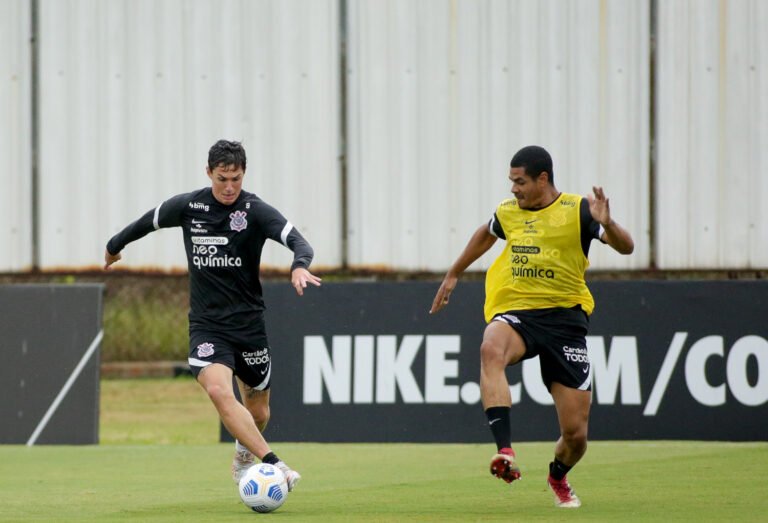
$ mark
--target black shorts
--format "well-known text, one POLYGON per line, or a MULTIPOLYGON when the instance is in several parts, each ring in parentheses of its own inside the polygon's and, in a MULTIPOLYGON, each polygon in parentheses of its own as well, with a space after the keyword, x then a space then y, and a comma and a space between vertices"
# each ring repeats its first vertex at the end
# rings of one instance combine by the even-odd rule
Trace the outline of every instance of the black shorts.
POLYGON ((556 308, 536 310, 510 311, 496 315, 492 321, 501 321, 508 324, 520 334, 526 346, 526 350, 523 360, 539 356, 541 375, 548 391, 554 381, 568 387, 583 390, 591 390, 590 363, 587 352, 586 339, 589 323, 588 317, 579 306, 572 308, 556 308))
POLYGON ((266 344, 254 344, 252 336, 248 340, 200 329, 190 331, 190 345, 188 362, 193 375, 197 378, 202 369, 213 363, 220 363, 232 369, 235 375, 241 379, 245 384, 258 390, 266 390, 270 388, 271 379, 271 350, 266 344))

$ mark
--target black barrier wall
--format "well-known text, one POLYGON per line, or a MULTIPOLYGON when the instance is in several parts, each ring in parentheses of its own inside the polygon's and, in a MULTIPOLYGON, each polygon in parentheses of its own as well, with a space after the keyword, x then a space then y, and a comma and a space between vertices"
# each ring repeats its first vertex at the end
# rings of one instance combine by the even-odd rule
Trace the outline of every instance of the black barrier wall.
MULTIPOLYGON (((479 400, 479 348, 485 323, 482 316, 483 284, 478 282, 459 283, 447 308, 432 317, 427 313, 439 284, 414 282, 330 284, 309 291, 300 299, 288 284, 266 285, 268 331, 273 352, 272 387, 272 416, 267 436, 274 441, 363 442, 488 442, 491 438, 479 400)), ((588 341, 594 392, 590 430, 590 439, 768 440, 768 282, 663 282, 595 282, 589 285, 596 300, 588 341)), ((538 358, 507 369, 513 398, 513 438, 518 441, 553 440, 558 436, 555 410, 539 375, 538 358)))
POLYGON ((0 404, 0 443, 27 444, 83 444, 98 443, 99 395, 99 351, 101 336, 103 286, 94 284, 82 285, 0 285, 0 340, 3 363, 0 367, 0 388, 3 400, 0 404))

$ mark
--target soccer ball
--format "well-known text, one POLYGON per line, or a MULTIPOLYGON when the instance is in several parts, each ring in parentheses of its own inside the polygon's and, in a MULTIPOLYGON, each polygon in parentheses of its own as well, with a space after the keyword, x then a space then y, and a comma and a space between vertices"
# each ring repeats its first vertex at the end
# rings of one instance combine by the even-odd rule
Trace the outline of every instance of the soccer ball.
POLYGON ((244 504, 254 511, 264 513, 273 511, 280 507, 285 502, 288 492, 286 479, 283 472, 272 464, 262 463, 250 467, 239 481, 238 489, 240 497, 244 504))

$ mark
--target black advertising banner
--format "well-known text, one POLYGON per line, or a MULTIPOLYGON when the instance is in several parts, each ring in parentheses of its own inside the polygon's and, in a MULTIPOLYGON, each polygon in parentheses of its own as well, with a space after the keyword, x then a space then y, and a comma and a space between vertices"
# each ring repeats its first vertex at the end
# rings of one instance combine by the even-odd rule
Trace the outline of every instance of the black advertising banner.
POLYGON ((0 367, 0 389, 3 399, 0 403, 0 444, 88 444, 99 443, 99 351, 102 332, 102 308, 103 284, 52 285, 44 284, 0 285, 0 326, 3 363, 0 367))
MULTIPOLYGON (((448 307, 432 317, 428 313, 438 282, 387 283, 328 283, 308 290, 301 299, 288 284, 266 284, 267 324, 273 355, 272 386, 272 419, 266 436, 273 441, 362 442, 487 442, 490 437, 479 397, 479 348, 485 324, 482 315, 484 290, 482 282, 459 282, 448 307)), ((596 302, 588 339, 593 388, 593 402, 590 425, 590 439, 768 440, 768 282, 611 281, 590 283, 596 302)), ((512 420, 514 438, 519 441, 554 440, 558 434, 555 410, 540 377, 537 357, 507 369, 513 400, 512 420)))

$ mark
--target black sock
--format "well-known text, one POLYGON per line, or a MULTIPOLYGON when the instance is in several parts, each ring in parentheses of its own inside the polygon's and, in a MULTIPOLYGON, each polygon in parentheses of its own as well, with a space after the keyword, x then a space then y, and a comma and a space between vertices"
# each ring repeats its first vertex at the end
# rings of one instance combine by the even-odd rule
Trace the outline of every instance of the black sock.
POLYGON ((571 469, 572 467, 565 464, 561 462, 556 458, 554 458, 554 461, 550 463, 550 474, 553 479, 558 480, 562 480, 571 469))
POLYGON ((509 448, 511 444, 510 407, 490 407, 485 411, 488 421, 490 429, 496 442, 498 451, 504 448, 509 448))
POLYGON ((274 453, 270 451, 260 459, 263 463, 267 463, 273 465, 277 464, 279 460, 279 459, 274 453))

